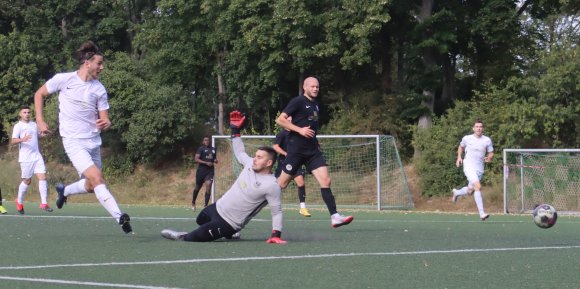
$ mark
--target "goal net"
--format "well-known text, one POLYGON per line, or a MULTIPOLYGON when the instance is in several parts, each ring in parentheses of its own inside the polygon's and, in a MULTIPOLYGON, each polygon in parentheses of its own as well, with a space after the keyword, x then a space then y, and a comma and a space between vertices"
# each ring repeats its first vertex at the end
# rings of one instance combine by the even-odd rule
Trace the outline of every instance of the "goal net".
MULTIPOLYGON (((381 135, 318 135, 318 139, 329 169, 332 183, 331 187, 338 207, 368 208, 379 209, 412 209, 414 206, 402 164, 396 146, 394 137, 381 135)), ((218 163, 215 167, 215 174, 211 197, 216 200, 229 189, 239 174, 241 167, 233 155, 230 137, 213 135, 211 144, 216 147, 218 163)), ((309 207, 321 207, 325 206, 320 194, 320 186, 312 174, 305 174, 306 202, 309 207)), ((264 145, 274 145, 275 135, 263 136, 242 136, 248 155, 253 156, 257 148, 264 145)), ((283 192, 283 204, 295 206, 299 204, 296 184, 292 182, 283 192)))
POLYGON ((556 208, 559 212, 566 213, 580 212, 580 149, 504 149, 503 153, 504 175, 504 213, 520 213, 531 212, 536 205, 544 203, 550 204, 556 208))

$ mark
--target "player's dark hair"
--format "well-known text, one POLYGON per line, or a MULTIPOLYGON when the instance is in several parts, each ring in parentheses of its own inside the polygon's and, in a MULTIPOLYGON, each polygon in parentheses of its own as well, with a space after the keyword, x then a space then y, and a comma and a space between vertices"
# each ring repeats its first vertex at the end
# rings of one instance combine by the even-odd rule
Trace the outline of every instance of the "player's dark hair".
POLYGON ((29 109, 30 110, 31 109, 30 106, 21 106, 19 111, 21 111, 25 109, 29 109))
POLYGON ((79 47, 75 53, 75 59, 80 63, 78 64, 83 64, 84 62, 89 60, 95 55, 100 55, 102 56, 101 52, 97 45, 91 41, 86 41, 88 42, 85 42, 79 47))
POLYGON ((277 154, 275 150, 271 147, 267 146, 262 146, 257 149, 260 150, 264 151, 268 154, 270 158, 273 162, 273 164, 276 163, 277 158, 277 154))
POLYGON ((482 120, 478 118, 478 119, 475 120, 474 125, 478 123, 481 123, 483 127, 484 125, 484 124, 482 120))

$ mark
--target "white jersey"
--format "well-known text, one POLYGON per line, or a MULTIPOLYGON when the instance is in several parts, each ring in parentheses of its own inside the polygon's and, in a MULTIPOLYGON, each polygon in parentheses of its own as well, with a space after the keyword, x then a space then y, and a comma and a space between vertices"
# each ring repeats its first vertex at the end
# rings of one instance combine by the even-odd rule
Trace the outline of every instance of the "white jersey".
POLYGON ((95 125, 98 118, 98 111, 109 110, 108 97, 107 92, 103 85, 97 80, 83 81, 78 75, 77 71, 73 72, 57 74, 45 83, 49 94, 59 91, 59 120, 60 134, 62 137, 75 138, 92 138, 101 134, 95 125))
POLYGON ((220 216, 226 221, 236 230, 240 230, 267 204, 269 204, 272 216, 272 226, 274 230, 282 230, 281 189, 277 183, 273 174, 258 174, 252 169, 253 159, 245 152, 243 143, 240 138, 232 138, 234 152, 237 159, 244 167, 236 181, 230 188, 216 203, 216 207, 220 216))
POLYGON ((19 139, 23 138, 28 135, 32 136, 29 140, 19 143, 19 162, 33 162, 42 159, 39 149, 38 142, 38 128, 36 123, 32 121, 26 122, 20 121, 13 127, 12 139, 19 139))
POLYGON ((490 138, 484 135, 478 137, 473 134, 471 135, 467 135, 463 137, 459 145, 464 148, 465 152, 465 156, 463 162, 464 168, 472 168, 478 170, 483 171, 484 167, 484 158, 488 152, 493 152, 493 147, 492 142, 490 138))

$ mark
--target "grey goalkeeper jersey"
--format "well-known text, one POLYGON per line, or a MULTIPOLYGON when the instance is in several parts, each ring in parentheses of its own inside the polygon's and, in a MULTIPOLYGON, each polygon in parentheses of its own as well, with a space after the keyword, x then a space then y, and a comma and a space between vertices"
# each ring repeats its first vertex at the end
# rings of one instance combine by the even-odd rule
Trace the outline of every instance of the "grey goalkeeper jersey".
POLYGON ((233 185, 230 188, 216 203, 216 207, 219 215, 231 225, 235 230, 240 230, 264 207, 268 204, 271 210, 273 230, 282 230, 281 190, 273 174, 258 174, 252 169, 253 159, 245 151, 243 141, 238 137, 234 137, 232 141, 234 153, 239 163, 243 164, 243 169, 233 185))

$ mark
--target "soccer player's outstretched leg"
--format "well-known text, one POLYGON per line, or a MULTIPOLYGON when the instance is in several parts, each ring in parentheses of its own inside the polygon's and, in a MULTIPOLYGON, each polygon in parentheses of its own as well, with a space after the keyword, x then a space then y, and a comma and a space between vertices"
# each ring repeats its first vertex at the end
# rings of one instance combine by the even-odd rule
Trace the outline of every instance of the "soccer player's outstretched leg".
POLYGON ((250 220, 264 207, 268 205, 270 209, 272 218, 272 233, 265 243, 272 244, 283 244, 287 242, 281 238, 282 222, 281 191, 272 172, 272 167, 276 160, 276 153, 272 147, 263 146, 258 148, 253 159, 245 151, 244 145, 240 136, 240 132, 246 117, 238 111, 231 111, 230 116, 230 127, 232 131, 232 143, 234 154, 239 163, 244 167, 235 182, 225 194, 214 203, 204 208, 195 219, 199 227, 188 233, 167 229, 161 230, 161 235, 167 239, 180 241, 199 242, 208 242, 223 238, 228 239, 240 239, 239 233, 250 220))
POLYGON ((104 68, 104 61, 103 54, 93 42, 89 41, 82 44, 75 54, 79 67, 77 71, 56 74, 38 89, 34 97, 36 118, 40 134, 45 135, 50 132, 43 115, 44 98, 59 91, 59 129, 65 151, 78 173, 83 178, 69 185, 57 184, 56 189, 58 195, 56 203, 57 208, 61 209, 69 197, 76 194, 94 193, 100 203, 121 227, 122 231, 126 233, 132 232, 129 215, 121 211, 115 199, 107 187, 102 172, 102 165, 100 149, 101 143, 101 132, 109 129, 112 125, 108 112, 109 107, 107 91, 99 80, 99 76, 104 68))

